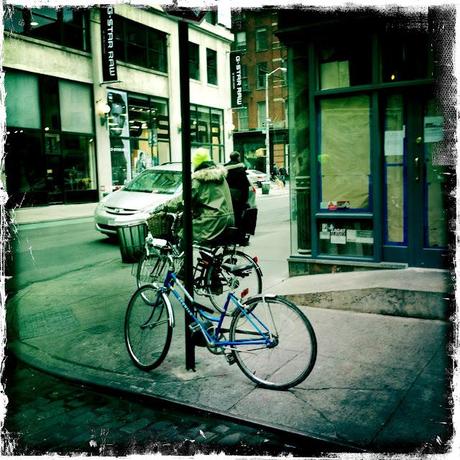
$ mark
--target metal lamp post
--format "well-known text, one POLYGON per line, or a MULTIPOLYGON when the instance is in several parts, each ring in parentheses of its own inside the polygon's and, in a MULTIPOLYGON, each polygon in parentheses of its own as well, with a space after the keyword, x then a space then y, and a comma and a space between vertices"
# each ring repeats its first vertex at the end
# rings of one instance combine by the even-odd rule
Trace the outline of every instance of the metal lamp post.
POLYGON ((280 70, 283 72, 287 72, 287 69, 284 67, 279 67, 268 73, 265 74, 265 103, 266 105, 265 109, 266 113, 265 120, 265 126, 266 134, 265 138, 266 158, 266 167, 267 181, 270 177, 270 149, 269 126, 269 121, 270 123, 269 114, 269 106, 268 85, 269 77, 276 72, 280 70))

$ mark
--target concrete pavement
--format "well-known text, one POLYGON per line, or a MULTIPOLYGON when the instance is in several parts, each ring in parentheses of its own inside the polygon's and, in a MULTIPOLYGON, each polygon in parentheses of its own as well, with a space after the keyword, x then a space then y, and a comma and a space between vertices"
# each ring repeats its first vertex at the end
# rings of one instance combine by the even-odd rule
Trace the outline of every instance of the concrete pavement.
MULTIPOLYGON (((318 359, 312 374, 296 388, 282 392, 258 388, 243 375, 237 366, 229 366, 224 357, 212 355, 204 348, 196 348, 196 371, 185 371, 183 311, 175 304, 177 322, 170 351, 165 361, 159 368, 147 373, 135 368, 126 351, 123 336, 123 323, 126 306, 135 288, 130 266, 115 259, 47 281, 35 283, 22 290, 9 300, 7 310, 9 349, 25 362, 59 376, 124 392, 134 393, 300 435, 324 444, 326 451, 348 451, 365 450, 382 452, 413 451, 426 452, 444 450, 451 433, 451 419, 448 405, 451 364, 447 349, 452 326, 448 321, 376 314, 331 308, 300 306, 312 322, 318 341, 318 359)), ((320 286, 321 276, 328 276, 328 284, 337 288, 342 285, 364 288, 363 279, 350 280, 355 274, 340 273, 291 278, 267 290, 296 295, 301 286, 312 289, 320 286)), ((420 289, 416 280, 424 285, 431 274, 414 271, 411 275, 412 288, 420 289)), ((394 281, 401 273, 392 272, 395 276, 385 275, 394 281)))

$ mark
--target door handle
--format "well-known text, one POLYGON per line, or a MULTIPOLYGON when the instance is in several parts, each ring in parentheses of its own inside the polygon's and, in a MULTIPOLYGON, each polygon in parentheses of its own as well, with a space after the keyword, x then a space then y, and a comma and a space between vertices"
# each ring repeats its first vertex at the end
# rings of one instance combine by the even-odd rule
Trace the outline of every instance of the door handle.
POLYGON ((415 178, 416 181, 420 181, 421 173, 421 164, 420 159, 417 155, 414 160, 415 178))

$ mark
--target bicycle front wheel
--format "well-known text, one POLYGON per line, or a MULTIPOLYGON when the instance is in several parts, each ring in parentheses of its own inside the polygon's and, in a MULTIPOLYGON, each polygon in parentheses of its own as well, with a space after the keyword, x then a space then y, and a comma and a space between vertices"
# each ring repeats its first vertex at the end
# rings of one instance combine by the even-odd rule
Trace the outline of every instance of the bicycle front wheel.
POLYGON ((150 285, 146 285, 141 287, 134 293, 129 302, 125 317, 124 332, 125 330, 125 341, 129 355, 137 367, 144 370, 150 370, 160 365, 166 356, 171 342, 173 318, 171 318, 167 303, 168 301, 165 295, 161 291, 150 285))
MULTIPOLYGON (((205 275, 205 289, 212 304, 217 311, 222 312, 227 298, 228 292, 232 291, 239 297, 246 289, 246 296, 254 296, 262 292, 262 273, 260 268, 256 261, 249 255, 239 250, 229 250, 223 254, 222 264, 228 264, 247 268, 240 274, 233 274, 226 270, 223 266, 217 267, 213 264, 210 265, 205 275)), ((231 303, 226 314, 231 315, 234 308, 231 303)))
POLYGON ((281 296, 258 296, 247 300, 245 304, 245 311, 241 310, 236 313, 230 326, 229 336, 231 341, 240 342, 232 346, 232 353, 239 367, 248 378, 262 387, 281 390, 290 388, 304 381, 313 369, 316 360, 317 350, 317 342, 313 328, 307 318, 296 305, 281 296), (268 336, 271 340, 270 345, 248 343, 268 336))

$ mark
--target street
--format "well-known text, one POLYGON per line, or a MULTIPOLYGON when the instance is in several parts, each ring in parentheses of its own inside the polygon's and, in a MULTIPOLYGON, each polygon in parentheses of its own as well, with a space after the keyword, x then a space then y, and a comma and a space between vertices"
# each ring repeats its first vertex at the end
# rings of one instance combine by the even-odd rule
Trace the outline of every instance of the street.
MULTIPOLYGON (((48 280, 72 271, 101 262, 121 258, 117 242, 96 231, 92 218, 79 219, 19 226, 14 241, 14 270, 12 286, 17 291, 34 282, 48 280)), ((256 235, 251 238, 251 244, 247 251, 250 255, 258 255, 264 275, 264 283, 272 284, 287 276, 287 259, 289 252, 289 194, 259 196, 257 203, 259 211, 256 235), (271 241, 277 241, 276 245, 271 244, 271 241)))

